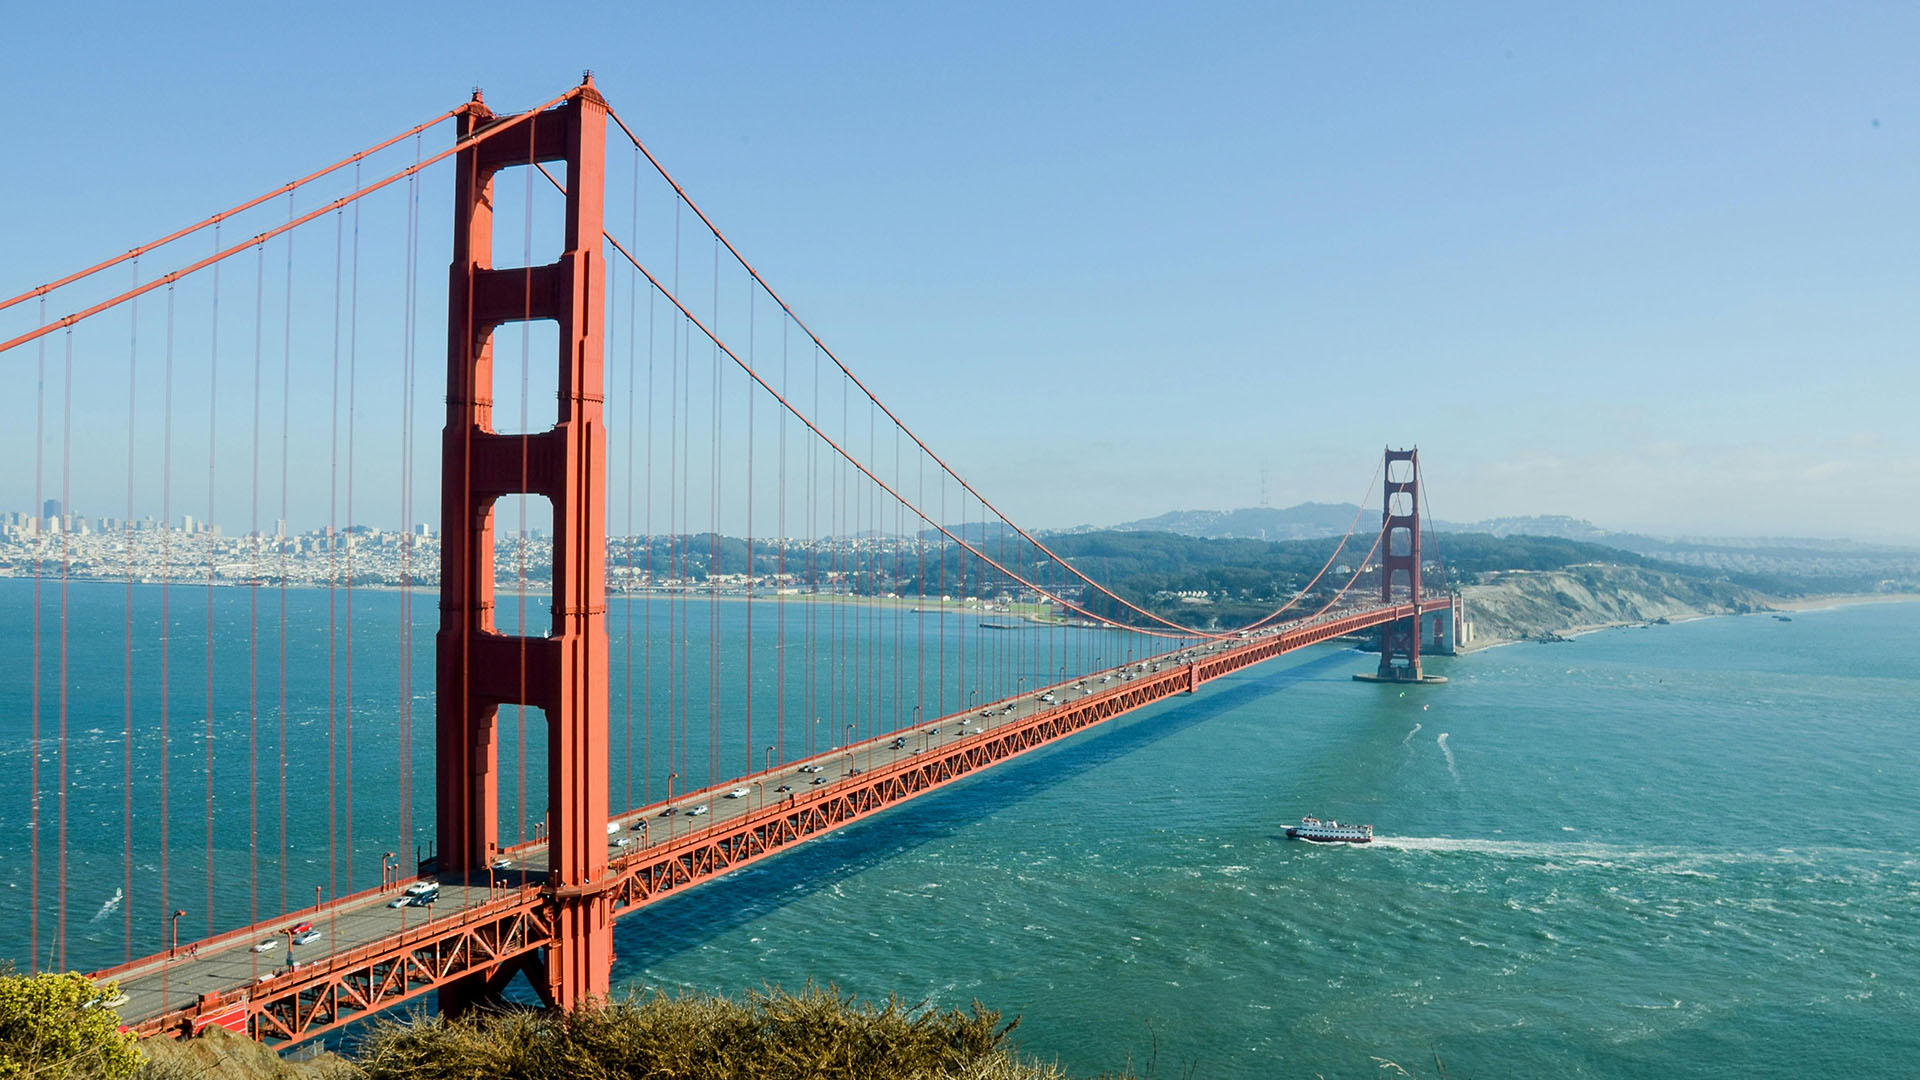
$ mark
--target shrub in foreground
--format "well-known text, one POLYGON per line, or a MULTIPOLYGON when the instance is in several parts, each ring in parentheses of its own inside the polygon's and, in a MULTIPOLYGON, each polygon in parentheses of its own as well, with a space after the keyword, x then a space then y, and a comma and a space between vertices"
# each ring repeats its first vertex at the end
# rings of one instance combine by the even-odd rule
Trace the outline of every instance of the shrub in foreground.
POLYGON ((120 1032, 117 1013, 101 1004, 119 993, 113 983, 98 985, 77 972, 21 975, 0 972, 0 1080, 31 1078, 38 1080, 117 1080, 129 1076, 142 1061, 133 1036, 120 1032))
POLYGON ((452 1021, 433 1016, 381 1025, 362 1048, 356 1063, 371 1080, 475 1080, 494 1077, 530 1080, 611 1080, 629 1078, 692 1080, 1065 1080, 1057 1067, 1019 1061, 1005 1040, 1017 1021, 1002 1024, 1000 1014, 974 1003, 970 1009, 941 1011, 906 1007, 895 997, 876 1007, 812 986, 797 995, 778 990, 751 994, 743 1001, 703 995, 633 999, 567 1011, 517 1011, 482 1013, 452 1021))

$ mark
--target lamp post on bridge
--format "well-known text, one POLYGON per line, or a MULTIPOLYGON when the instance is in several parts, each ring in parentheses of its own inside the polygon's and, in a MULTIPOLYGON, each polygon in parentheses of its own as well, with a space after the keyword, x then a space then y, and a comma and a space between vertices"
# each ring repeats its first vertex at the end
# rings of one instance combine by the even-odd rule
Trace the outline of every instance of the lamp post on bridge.
POLYGON ((169 951, 169 960, 173 959, 177 955, 178 921, 187 913, 182 909, 173 911, 170 917, 170 923, 171 935, 169 951))
MULTIPOLYGON (((670 814, 674 811, 673 802, 673 782, 680 777, 677 772, 670 771, 667 780, 667 810, 670 814)), ((669 817, 669 838, 674 830, 674 820, 669 817)))

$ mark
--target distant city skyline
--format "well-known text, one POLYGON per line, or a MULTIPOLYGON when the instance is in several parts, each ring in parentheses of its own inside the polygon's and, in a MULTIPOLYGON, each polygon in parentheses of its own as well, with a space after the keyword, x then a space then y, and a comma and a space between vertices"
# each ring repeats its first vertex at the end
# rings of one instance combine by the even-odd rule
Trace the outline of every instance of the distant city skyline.
MULTIPOLYGON (((1103 525, 1179 510, 1358 501, 1382 444, 1421 446, 1435 515, 1454 521, 1553 513, 1653 535, 1805 536, 1920 543, 1920 504, 1890 494, 1920 489, 1920 363, 1916 355, 1920 91, 1907 76, 1920 10, 1891 4, 1817 8, 1774 4, 1663 9, 979 6, 957 9, 603 11, 587 21, 520 25, 503 51, 492 19, 451 26, 433 12, 384 8, 379 36, 267 9, 117 8, 77 35, 71 7, 23 8, 0 88, 38 104, 15 119, 20 144, 60 147, 58 170, 34 154, 0 161, 0 232, 10 243, 0 294, 11 295, 242 199, 462 101, 476 82, 502 111, 544 101, 592 67, 598 84, 772 282, 893 410, 1023 527, 1103 525), (152 43, 188 40, 229 60, 208 68, 161 62, 152 43)), ((384 328, 399 295, 368 294, 357 342, 362 397, 354 408, 317 315, 291 332, 295 410, 287 511, 270 430, 259 520, 364 519, 434 518, 444 337, 445 191, 425 184, 418 326, 409 346, 384 328), (401 484, 398 371, 413 348, 411 492, 401 484)), ((183 282, 171 513, 244 519, 252 334, 239 322, 221 335, 235 395, 219 404, 219 452, 208 453, 207 372, 188 361, 206 319, 183 282)), ((33 506, 36 487, 59 489, 60 342, 50 344, 38 478, 31 399, 11 404, 0 505, 33 506)), ((72 448, 72 501, 118 515, 161 502, 158 465, 107 438, 72 448)), ((80 382, 125 378, 124 324, 75 340, 80 382)), ((121 396, 80 405, 79 420, 109 433, 131 413, 121 396)), ((254 268, 232 267, 224 311, 251 312, 254 268)), ((139 357, 141 410, 160 400, 158 350, 139 357)), ((332 230, 302 249, 301 273, 328 276, 332 230)), ((370 218, 354 238, 371 245, 393 221, 370 218)), ((140 311, 149 329, 166 316, 158 293, 140 311)), ((165 421, 142 410, 134 426, 148 439, 165 421)))

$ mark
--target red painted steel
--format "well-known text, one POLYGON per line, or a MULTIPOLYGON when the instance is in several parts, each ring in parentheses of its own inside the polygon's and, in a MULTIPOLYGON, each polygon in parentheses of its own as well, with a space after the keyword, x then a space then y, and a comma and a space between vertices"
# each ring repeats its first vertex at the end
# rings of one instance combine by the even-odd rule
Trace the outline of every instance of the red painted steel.
POLYGON ((347 166, 361 161, 375 153, 457 115, 460 109, 446 112, 318 170, 152 241, 140 245, 82 270, 71 273, 0 302, 0 311, 30 299, 46 295, 65 286, 133 259, 223 221, 347 166))
MULTIPOLYGON (((1300 648, 1381 625, 1449 609, 1452 599, 1436 596, 1422 601, 1317 618, 1249 640, 1240 647, 1154 672, 836 783, 613 861, 599 885, 609 918, 625 916, 672 892, 683 890, 1125 713, 1195 690, 1201 684, 1300 648)), ((283 1045, 311 1038, 438 989, 442 1001, 468 987, 469 1001, 497 990, 523 969, 539 987, 547 986, 556 959, 570 946, 563 933, 564 889, 550 884, 506 892, 475 908, 419 925, 386 940, 320 959, 297 971, 274 975, 245 990, 250 1034, 262 1041, 283 1045)), ((137 1024, 140 1034, 176 1032, 202 1022, 206 999, 137 1024)), ((883 736, 832 753, 858 753, 891 737, 883 736)), ((932 722, 942 727, 972 714, 971 710, 932 722)), ((213 999, 223 1010, 231 1002, 213 999)))
MULTIPOLYGON (((1407 599, 1421 597, 1421 531, 1418 490, 1418 449, 1384 451, 1381 577, 1381 602, 1386 605, 1396 604, 1396 585, 1404 581, 1407 599), (1396 480, 1395 464, 1405 464, 1405 474, 1396 480)), ((1419 617, 1385 623, 1381 631, 1381 651, 1377 675, 1380 679, 1417 680, 1421 679, 1419 617)))
MULTIPOLYGON (((1013 699, 1035 713, 944 744, 609 861, 607 835, 610 752, 605 576, 606 436, 602 419, 603 241, 631 261, 679 312, 861 475, 956 544, 1017 581, 1048 594, 922 512, 790 404, 648 273, 603 229, 604 142, 610 111, 590 79, 535 111, 497 118, 478 98, 456 111, 459 137, 448 150, 302 218, 70 317, 69 323, 202 268, 449 156, 457 155, 453 249, 448 307, 448 412, 443 437, 441 628, 436 642, 436 874, 450 881, 486 879, 486 864, 503 850, 498 830, 498 708, 518 704, 541 708, 548 722, 548 872, 543 883, 492 893, 478 906, 231 988, 140 1023, 143 1034, 237 1025, 258 1039, 284 1044, 310 1038, 433 990, 451 1011, 497 995, 508 979, 523 972, 548 1003, 568 1007, 608 992, 612 959, 612 920, 651 902, 1105 721, 1287 652, 1371 627, 1382 627, 1381 676, 1418 677, 1421 618, 1453 606, 1422 594, 1417 450, 1385 451, 1380 606, 1329 614, 1361 572, 1319 613, 1237 640, 1218 632, 1192 632, 1226 649, 1217 656, 1177 650, 1110 688, 1040 708, 1026 695, 1013 699), (553 505, 553 625, 543 638, 508 636, 494 624, 494 510, 500 497, 542 495, 553 505), (558 421, 548 432, 504 435, 493 428, 493 341, 499 327, 536 318, 558 324, 558 421), (492 251, 494 178, 503 168, 566 163, 564 251, 544 267, 495 268, 492 251)), ((207 940, 229 942, 286 920, 288 915, 207 940)), ((856 754, 894 736, 891 732, 833 753, 856 754)), ((369 895, 329 904, 337 912, 369 895)), ((152 957, 115 970, 142 969, 152 957)))
MULTIPOLYGON (((454 250, 449 297, 448 417, 443 442, 441 629, 437 641, 437 873, 454 876, 478 873, 497 852, 497 707, 515 703, 541 708, 548 724, 549 866, 555 885, 554 935, 539 992, 564 1007, 606 992, 611 964, 611 927, 604 893, 609 749, 605 572, 606 437, 602 421, 602 238, 605 102, 589 81, 509 135, 492 138, 494 115, 477 101, 461 118, 461 137, 473 139, 457 157, 454 250), (499 497, 516 494, 541 494, 553 505, 553 629, 542 639, 501 634, 494 623, 493 508, 499 497), (499 169, 564 160, 571 182, 566 193, 564 252, 555 264, 496 270, 492 264, 492 181, 499 169), (547 432, 504 436, 492 424, 493 334, 502 324, 546 318, 559 324, 558 423, 547 432)), ((442 994, 456 1009, 487 993, 483 976, 463 979, 442 994)))
MULTIPOLYGON (((362 198, 418 173, 468 147, 463 138, 461 142, 427 157, 408 167, 321 206, 175 270, 51 322, 45 323, 0 343, 0 354, 65 328, 157 289, 174 283, 199 271, 238 254, 252 250, 265 242, 347 206, 362 198)), ((505 134, 504 129, 540 113, 568 97, 564 95, 539 109, 507 118, 476 134, 478 138, 496 138, 505 134)), ((463 137, 468 133, 468 127, 462 124, 463 137)))

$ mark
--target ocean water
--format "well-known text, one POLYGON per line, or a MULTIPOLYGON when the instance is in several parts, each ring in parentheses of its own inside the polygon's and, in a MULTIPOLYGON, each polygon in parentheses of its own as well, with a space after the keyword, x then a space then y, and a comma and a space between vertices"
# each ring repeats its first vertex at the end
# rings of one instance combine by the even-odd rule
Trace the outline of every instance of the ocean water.
MULTIPOLYGON (((1374 1076, 1385 1058, 1429 1076, 1437 1054, 1450 1076, 1906 1076, 1920 1067, 1920 604, 1886 604, 1605 632, 1562 645, 1517 645, 1432 663, 1450 684, 1401 690, 1351 682, 1374 659, 1326 645, 1227 678, 630 916, 617 925, 621 988, 724 991, 828 982, 856 994, 956 1007, 975 999, 1019 1017, 1022 1049, 1085 1074, 1128 1065, 1166 1077, 1374 1076), (1287 843, 1284 825, 1306 813, 1374 823, 1381 840, 1366 848, 1287 843)), ((281 736, 278 591, 171 589, 166 687, 159 685, 159 590, 90 582, 72 586, 68 648, 68 966, 98 967, 162 947, 167 910, 186 909, 181 939, 377 881, 379 857, 430 834, 432 598, 413 602, 410 687, 400 684, 399 594, 358 592, 350 688, 338 595, 288 591, 285 737, 281 736), (411 821, 401 827, 398 710, 413 709, 411 821), (164 700, 171 726, 166 827, 161 828, 158 714, 164 700), (353 845, 326 828, 343 816, 348 763, 358 790, 353 845), (132 772, 133 859, 123 860, 123 793, 132 772), (286 841, 280 839, 280 749, 287 761, 286 841), (357 732, 351 755, 341 744, 350 694, 357 732), (133 717, 131 770, 121 728, 133 717)), ((1110 662, 1130 646, 1113 635, 983 633, 976 619, 942 617, 819 606, 814 637, 862 664, 787 695, 786 757, 833 742, 832 726, 852 718, 860 735, 912 703, 1007 693, 1063 663, 1110 662), (925 673, 889 663, 884 647, 925 635, 935 648, 925 673)), ((615 639, 634 631, 634 742, 625 743, 625 646, 616 644, 615 797, 660 798, 665 774, 735 776, 779 716, 765 610, 757 618, 755 739, 746 741, 743 715, 708 709, 704 688, 736 684, 744 671, 744 604, 682 608, 677 631, 702 647, 676 655, 665 613, 614 606, 615 639), (681 717, 669 758, 665 715, 681 717)), ((58 950, 55 748, 60 663, 52 636, 42 635, 41 867, 36 891, 29 854, 30 706, 0 714, 0 953, 19 966, 58 950), (38 891, 37 937, 24 912, 38 891)), ((0 674, 26 706, 32 665, 30 582, 0 581, 0 674)), ((518 718, 502 719, 504 836, 542 801, 537 723, 527 746, 528 790, 516 787, 518 718)), ((42 623, 57 625, 56 586, 42 585, 42 623)))
POLYGON ((616 977, 626 988, 724 991, 830 982, 848 992, 956 1007, 976 999, 1022 1018, 1015 1037, 1026 1052, 1086 1073, 1130 1064, 1166 1077, 1375 1076, 1384 1058, 1432 1076, 1436 1054, 1450 1076, 1701 1077, 1852 1077, 1920 1075, 1920 663, 1920 604, 1885 604, 1604 632, 1564 645, 1514 645, 1433 664, 1450 684, 1401 690, 1350 682, 1371 659, 1329 647, 1276 661, 1020 761, 622 921, 616 977), (1381 840, 1366 848, 1285 842, 1283 826, 1305 813, 1374 823, 1381 840))
MULTIPOLYGON (((19 914, 0 920, 0 956, 20 967, 104 968, 166 948, 175 910, 182 943, 379 884, 384 857, 408 867, 433 844, 434 595, 387 590, 253 589, 73 581, 16 579, 0 579, 0 680, 15 704, 0 713, 0 901, 19 914)), ((615 597, 610 604, 610 811, 619 812, 681 794, 929 719, 1168 647, 1162 638, 1055 626, 993 630, 1003 619, 914 609, 911 602, 750 604, 700 597, 615 597)), ((501 708, 497 721, 501 843, 531 839, 546 810, 545 724, 538 709, 501 708)), ((547 601, 503 591, 497 616, 502 629, 542 632, 547 601)))

